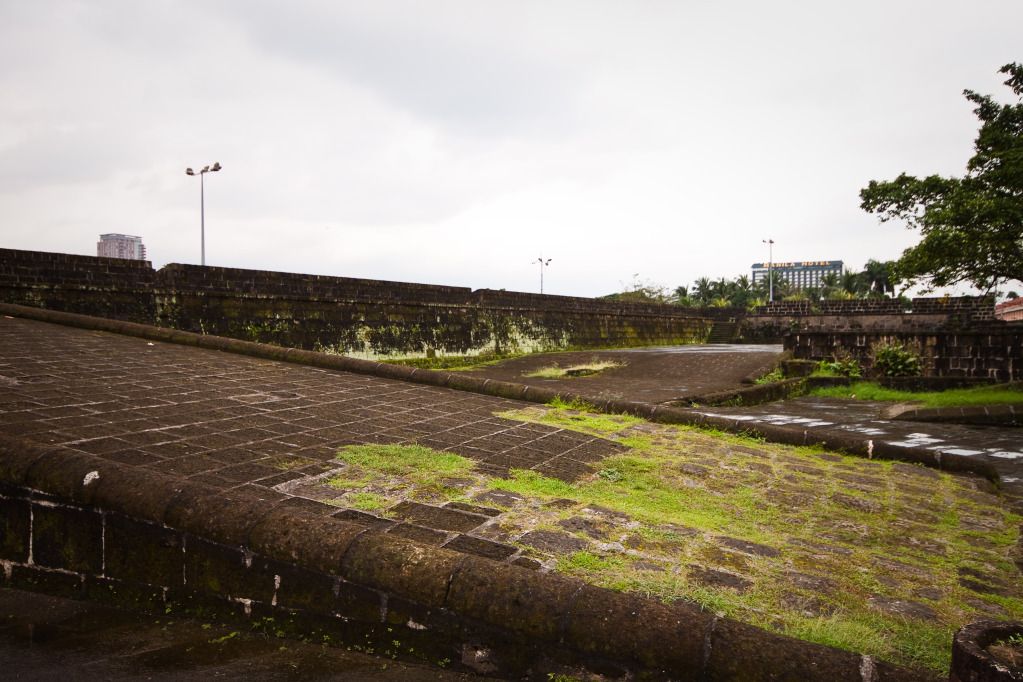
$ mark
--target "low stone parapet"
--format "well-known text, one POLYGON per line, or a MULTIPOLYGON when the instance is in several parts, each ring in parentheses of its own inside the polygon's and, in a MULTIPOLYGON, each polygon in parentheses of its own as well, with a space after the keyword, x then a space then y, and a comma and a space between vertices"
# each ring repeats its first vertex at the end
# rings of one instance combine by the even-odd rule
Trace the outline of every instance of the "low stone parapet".
POLYGON ((3 586, 135 606, 167 613, 190 613, 251 620, 297 634, 394 657, 414 658, 501 677, 545 679, 548 674, 599 675, 614 679, 883 681, 927 679, 914 673, 859 655, 774 634, 705 612, 688 603, 669 604, 587 585, 573 578, 542 573, 396 538, 311 510, 294 499, 274 500, 248 489, 226 492, 56 447, 43 448, 3 436, 0 440, 0 559, 3 586))

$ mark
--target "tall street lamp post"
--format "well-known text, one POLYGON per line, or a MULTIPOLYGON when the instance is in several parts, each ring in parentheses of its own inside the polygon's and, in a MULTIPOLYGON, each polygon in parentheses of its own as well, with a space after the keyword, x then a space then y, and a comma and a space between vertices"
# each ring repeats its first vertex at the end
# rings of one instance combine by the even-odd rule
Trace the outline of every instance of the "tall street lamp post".
POLYGON ((769 286, 769 302, 773 302, 773 248, 774 240, 770 238, 766 240, 762 240, 763 243, 768 244, 769 248, 769 260, 768 264, 769 286))
POLYGON ((216 161, 212 166, 206 166, 197 172, 190 168, 186 168, 186 174, 190 176, 194 176, 198 175, 200 177, 201 197, 201 265, 205 266, 205 239, 204 216, 204 181, 203 177, 205 173, 221 171, 222 166, 216 161))
POLYGON ((543 284, 544 268, 549 265, 553 258, 544 259, 542 256, 536 261, 533 263, 538 263, 540 267, 540 293, 543 294, 543 290, 544 286, 543 284))

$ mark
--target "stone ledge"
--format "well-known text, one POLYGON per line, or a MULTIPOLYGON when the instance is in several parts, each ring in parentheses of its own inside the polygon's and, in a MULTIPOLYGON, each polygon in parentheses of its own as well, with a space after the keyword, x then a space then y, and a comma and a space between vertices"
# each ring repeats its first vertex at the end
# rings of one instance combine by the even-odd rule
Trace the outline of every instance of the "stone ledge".
MULTIPOLYGON (((20 556, 17 541, 0 543, 6 586, 96 598, 99 584, 132 600, 142 595, 179 604, 215 603, 230 611, 292 618, 319 626, 323 617, 355 634, 391 623, 395 639, 424 639, 425 650, 447 652, 453 657, 470 645, 492 652, 493 672, 515 676, 528 673, 538 651, 583 670, 614 669, 633 676, 680 679, 773 679, 780 674, 808 680, 858 679, 865 659, 859 655, 776 635, 726 619, 717 619, 689 604, 666 605, 638 596, 585 585, 577 579, 542 573, 396 538, 280 502, 269 502, 246 490, 228 496, 212 488, 57 448, 40 449, 13 438, 0 437, 2 499, 8 529, 29 534, 21 544, 36 547, 35 558, 20 556), (37 514, 45 513, 47 524, 17 524, 25 504, 37 514), (737 665, 737 656, 752 656, 748 665, 737 665)), ((925 679, 909 671, 891 668, 893 679, 925 679)))
POLYGON ((906 421, 973 425, 1023 427, 1023 406, 1015 406, 1010 404, 960 407, 956 408, 925 408, 914 405, 902 404, 884 411, 881 415, 887 419, 906 421))

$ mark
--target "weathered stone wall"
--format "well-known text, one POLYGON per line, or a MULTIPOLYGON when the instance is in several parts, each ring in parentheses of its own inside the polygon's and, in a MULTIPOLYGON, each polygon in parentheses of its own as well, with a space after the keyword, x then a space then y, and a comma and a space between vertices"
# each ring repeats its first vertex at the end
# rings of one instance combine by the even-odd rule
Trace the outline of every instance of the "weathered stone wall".
POLYGON ((906 344, 921 356, 924 376, 949 377, 979 377, 1005 381, 1023 379, 1023 324, 1007 324, 980 326, 967 330, 953 330, 925 332, 915 331, 800 331, 785 338, 785 346, 797 359, 820 360, 846 355, 856 358, 865 369, 873 368, 872 348, 876 345, 896 342, 906 344))
POLYGON ((0 249, 0 301, 130 321, 153 321, 156 309, 153 291, 156 274, 149 262, 110 258, 89 257, 65 254, 0 249))
POLYGON ((923 333, 967 329, 994 321, 994 299, 990 297, 945 297, 941 298, 914 298, 908 307, 898 300, 862 300, 809 302, 805 301, 781 301, 758 307, 754 312, 743 319, 740 330, 740 338, 747 342, 779 342, 788 334, 808 332, 880 332, 923 333))
POLYGON ((360 279, 174 264, 155 272, 147 262, 0 249, 0 301, 165 326, 186 330, 306 349, 319 348, 338 353, 370 358, 677 344, 705 341, 712 325, 710 316, 671 306, 616 303, 592 299, 360 279))

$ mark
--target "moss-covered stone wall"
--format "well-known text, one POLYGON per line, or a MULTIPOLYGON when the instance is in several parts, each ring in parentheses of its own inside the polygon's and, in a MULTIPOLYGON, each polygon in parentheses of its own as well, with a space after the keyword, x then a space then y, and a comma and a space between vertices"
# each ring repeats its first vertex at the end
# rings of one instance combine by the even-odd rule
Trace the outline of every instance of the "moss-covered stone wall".
POLYGON ((616 303, 592 299, 349 278, 176 264, 155 271, 148 262, 0 249, 0 301, 171 327, 189 331, 368 358, 413 357, 694 343, 705 341, 712 325, 709 315, 672 306, 616 303))

